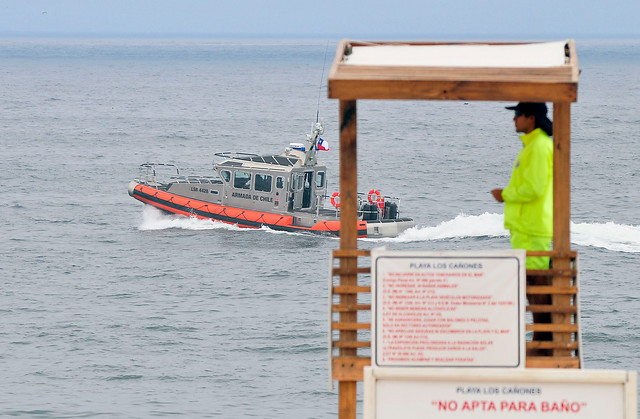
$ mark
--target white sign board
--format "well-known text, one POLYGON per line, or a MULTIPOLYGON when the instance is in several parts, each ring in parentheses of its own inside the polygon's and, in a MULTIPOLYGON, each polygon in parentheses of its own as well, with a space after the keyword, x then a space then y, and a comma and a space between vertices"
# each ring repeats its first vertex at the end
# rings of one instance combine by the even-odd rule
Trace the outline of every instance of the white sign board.
POLYGON ((429 252, 373 250, 372 256, 372 366, 377 367, 483 367, 525 368, 525 330, 524 321, 525 299, 525 252, 521 250, 470 252, 449 251, 429 252))
POLYGON ((637 375, 635 371, 571 370, 549 369, 510 370, 502 369, 477 369, 471 374, 460 369, 390 368, 378 368, 366 367, 364 371, 364 417, 369 419, 414 418, 444 418, 448 419, 467 418, 547 418, 628 419, 637 417, 637 375))

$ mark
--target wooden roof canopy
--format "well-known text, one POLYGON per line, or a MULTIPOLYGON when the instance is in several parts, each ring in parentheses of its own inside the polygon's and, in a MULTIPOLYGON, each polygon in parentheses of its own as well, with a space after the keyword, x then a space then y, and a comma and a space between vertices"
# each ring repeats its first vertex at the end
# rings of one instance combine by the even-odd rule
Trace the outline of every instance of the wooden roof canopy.
POLYGON ((378 43, 341 40, 328 79, 328 97, 342 100, 375 99, 473 100, 552 102, 573 102, 577 101, 578 65, 574 40, 550 42, 522 43, 402 43, 390 42, 378 43))
POLYGON ((576 102, 579 72, 575 41, 490 43, 470 42, 463 43, 445 42, 361 42, 341 40, 328 77, 328 97, 340 100, 340 131, 341 249, 357 249, 356 237, 351 225, 356 223, 357 156, 355 152, 357 140, 356 113, 356 102, 360 99, 443 100, 553 102, 554 160, 554 250, 570 250, 569 226, 570 206, 570 103, 576 102))

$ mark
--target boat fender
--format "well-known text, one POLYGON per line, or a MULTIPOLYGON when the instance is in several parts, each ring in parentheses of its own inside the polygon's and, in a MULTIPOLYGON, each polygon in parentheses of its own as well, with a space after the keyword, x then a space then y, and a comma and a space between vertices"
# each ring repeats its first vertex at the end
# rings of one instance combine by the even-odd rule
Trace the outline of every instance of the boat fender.
POLYGON ((336 191, 331 196, 331 203, 334 207, 339 209, 340 207, 340 193, 336 191))
POLYGON ((380 192, 375 189, 373 189, 369 191, 368 196, 368 200, 371 204, 375 202, 378 206, 379 208, 383 209, 384 207, 384 197, 382 197, 380 192))

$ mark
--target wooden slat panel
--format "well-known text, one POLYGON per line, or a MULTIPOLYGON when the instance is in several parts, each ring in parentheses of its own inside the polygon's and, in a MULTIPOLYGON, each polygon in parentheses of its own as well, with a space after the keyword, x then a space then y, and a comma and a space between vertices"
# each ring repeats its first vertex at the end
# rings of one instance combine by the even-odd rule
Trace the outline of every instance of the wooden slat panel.
POLYGON ((550 251, 527 251, 525 255, 534 257, 539 256, 550 256, 556 258, 563 258, 574 259, 578 256, 576 251, 562 251, 552 250, 550 251))
POLYGON ((369 357, 334 357, 332 360, 332 371, 333 379, 339 381, 363 381, 363 367, 372 365, 369 357))
POLYGON ((543 286, 533 285, 526 287, 526 293, 539 295, 539 294, 562 295, 574 295, 578 293, 578 288, 574 286, 561 286, 563 287, 555 286, 543 286))
POLYGON ((337 285, 339 286, 334 286, 332 289, 333 294, 347 294, 366 293, 370 293, 371 291, 371 286, 343 286, 337 285))
MULTIPOLYGON (((332 275, 334 276, 338 276, 344 274, 349 274, 353 273, 346 270, 346 268, 338 267, 334 267, 332 270, 332 275)), ((358 273, 367 274, 371 272, 371 268, 369 267, 368 267, 361 266, 357 267, 356 273, 358 273)))
POLYGON ((541 270, 527 269, 525 273, 529 276, 536 276, 540 277, 549 276, 556 276, 573 277, 577 276, 577 270, 573 269, 552 269, 539 269, 541 270))
POLYGON ((342 304, 336 304, 332 305, 332 311, 335 312, 341 312, 339 313, 348 312, 355 312, 361 310, 371 310, 371 305, 369 304, 344 304, 340 303, 342 304))
POLYGON ((579 342, 575 341, 565 342, 539 341, 532 341, 530 342, 526 342, 526 348, 529 349, 570 349, 572 350, 579 349, 579 342))
POLYGON ((371 324, 369 323, 348 323, 332 322, 331 326, 333 330, 358 330, 371 329, 371 324))
POLYGON ((527 324, 525 327, 527 331, 546 332, 550 332, 571 333, 578 332, 579 328, 577 324, 556 324, 552 323, 548 324, 538 323, 536 324, 527 324))
POLYGON ((357 249, 351 250, 340 249, 337 249, 333 250, 333 257, 336 258, 349 258, 362 257, 366 257, 370 256, 371 251, 367 250, 361 250, 357 249))
POLYGON ((334 341, 333 343, 333 347, 338 348, 347 349, 366 348, 371 346, 371 343, 367 341, 334 341))
POLYGON ((576 357, 565 356, 567 357, 527 357, 525 364, 526 368, 580 368, 579 359, 576 357))
POLYGON ((562 313, 573 314, 577 313, 577 306, 565 306, 559 307, 561 306, 547 305, 526 305, 526 310, 533 313, 562 313))

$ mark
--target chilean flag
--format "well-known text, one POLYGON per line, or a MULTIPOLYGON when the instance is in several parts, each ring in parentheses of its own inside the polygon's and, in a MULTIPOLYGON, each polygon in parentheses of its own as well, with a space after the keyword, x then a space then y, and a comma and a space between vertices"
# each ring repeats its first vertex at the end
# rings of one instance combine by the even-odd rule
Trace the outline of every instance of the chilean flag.
POLYGON ((327 141, 321 138, 320 137, 315 148, 318 150, 329 151, 329 145, 327 141))

